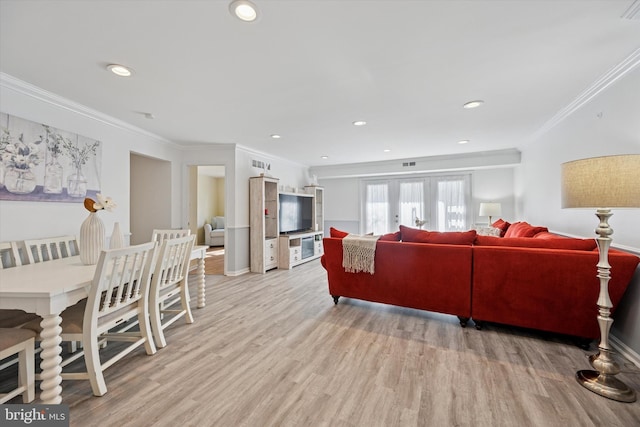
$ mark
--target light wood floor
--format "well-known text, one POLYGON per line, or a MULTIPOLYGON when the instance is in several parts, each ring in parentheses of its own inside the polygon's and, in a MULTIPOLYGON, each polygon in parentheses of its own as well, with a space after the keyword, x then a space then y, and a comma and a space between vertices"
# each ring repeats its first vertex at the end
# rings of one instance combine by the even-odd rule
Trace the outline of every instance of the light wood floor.
MULTIPOLYGON (((625 404, 602 398, 581 387, 574 379, 575 370, 589 368, 587 353, 564 339, 490 324, 481 332, 471 327, 461 328, 456 317, 341 298, 336 307, 328 294, 325 271, 317 260, 289 270, 274 270, 265 275, 249 274, 237 277, 207 276, 207 307, 194 310, 195 324, 186 325, 179 321, 167 330, 168 347, 149 357, 140 349, 106 371, 107 395, 93 398, 87 381, 63 382, 64 403, 70 405, 71 426, 492 426, 640 426, 640 402, 625 404)), ((640 370, 623 360, 624 372, 618 376, 635 389, 640 391, 640 370)))

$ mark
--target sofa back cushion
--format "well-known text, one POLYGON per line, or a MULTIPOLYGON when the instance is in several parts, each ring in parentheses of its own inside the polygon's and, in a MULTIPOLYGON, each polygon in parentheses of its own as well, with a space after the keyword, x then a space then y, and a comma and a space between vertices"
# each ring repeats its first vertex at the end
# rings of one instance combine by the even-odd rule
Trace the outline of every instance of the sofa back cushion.
POLYGON ((514 237, 534 237, 538 233, 543 232, 547 232, 548 228, 544 227, 534 226, 531 225, 526 222, 517 222, 510 225, 504 235, 505 238, 514 237))
POLYGON ((503 220, 504 219, 499 219, 490 225, 492 226, 490 227, 496 228, 501 230, 500 235, 503 238, 510 225, 512 225, 508 222, 503 220))
MULTIPOLYGON (((401 237, 400 231, 393 233, 388 233, 381 236, 379 240, 386 241, 400 241, 400 235, 401 237)), ((339 230, 333 227, 330 227, 330 237, 335 238, 343 238, 350 233, 339 230)))
POLYGON ((346 237, 349 233, 337 229, 333 227, 330 227, 330 237, 335 238, 341 238, 346 237))
POLYGON ((477 234, 475 230, 471 230, 463 232, 436 232, 417 229, 400 225, 400 230, 402 241, 407 242, 441 244, 464 245, 472 245, 475 239, 477 234))
POLYGON ((564 237, 539 239, 525 238, 510 238, 506 237, 502 238, 490 236, 477 236, 475 240, 475 245, 482 246, 501 246, 522 247, 537 248, 560 249, 591 251, 596 248, 596 243, 595 239, 585 239, 563 238, 564 237))

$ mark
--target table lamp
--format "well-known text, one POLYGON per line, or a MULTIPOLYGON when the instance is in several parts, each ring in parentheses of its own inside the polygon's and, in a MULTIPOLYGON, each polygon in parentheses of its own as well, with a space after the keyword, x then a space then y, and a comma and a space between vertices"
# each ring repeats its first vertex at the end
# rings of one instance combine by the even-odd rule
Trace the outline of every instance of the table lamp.
POLYGON ((489 227, 492 223, 492 216, 501 216, 501 204, 492 202, 490 203, 486 202, 484 203, 480 203, 480 207, 479 216, 488 216, 489 220, 489 227))
POLYGON ((613 207, 640 208, 640 154, 597 157, 562 163, 562 208, 596 208, 596 216, 601 220, 595 231, 598 236, 596 240, 599 252, 599 261, 597 265, 597 276, 600 281, 600 291, 597 303, 599 314, 597 318, 600 330, 599 352, 588 357, 594 370, 581 370, 576 373, 576 379, 582 386, 604 397, 623 402, 635 402, 636 392, 614 376, 621 371, 613 357, 609 342, 609 333, 613 320, 610 316, 612 305, 609 295, 608 288, 611 267, 608 261, 608 253, 613 232, 608 222, 613 207))

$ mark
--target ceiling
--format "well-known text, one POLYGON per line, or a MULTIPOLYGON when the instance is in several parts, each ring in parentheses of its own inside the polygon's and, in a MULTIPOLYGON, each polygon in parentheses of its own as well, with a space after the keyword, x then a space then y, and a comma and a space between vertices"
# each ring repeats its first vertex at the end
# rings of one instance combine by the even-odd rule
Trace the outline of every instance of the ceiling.
POLYGON ((631 0, 477 1, 253 0, 261 14, 256 22, 246 24, 229 14, 229 1, 118 1, 0 0, 0 71, 182 145, 234 143, 309 166, 329 165, 508 149, 525 144, 557 114, 606 73, 640 48, 640 2, 631 0), (105 69, 112 62, 134 68, 133 78, 119 78, 105 69), (478 109, 462 109, 464 102, 480 99, 486 103, 478 109), (355 120, 366 120, 366 126, 352 126, 355 120))

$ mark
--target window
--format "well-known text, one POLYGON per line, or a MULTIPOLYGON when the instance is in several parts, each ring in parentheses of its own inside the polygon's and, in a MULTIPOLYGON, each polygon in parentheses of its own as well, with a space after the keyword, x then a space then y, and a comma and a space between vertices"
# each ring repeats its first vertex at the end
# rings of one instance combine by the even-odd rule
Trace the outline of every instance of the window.
POLYGON ((399 224, 416 228, 416 220, 424 221, 422 228, 434 231, 462 231, 468 229, 471 222, 469 205, 471 201, 470 180, 470 174, 445 176, 427 176, 410 178, 379 180, 363 180, 364 203, 361 233, 383 234, 399 230, 399 224))

